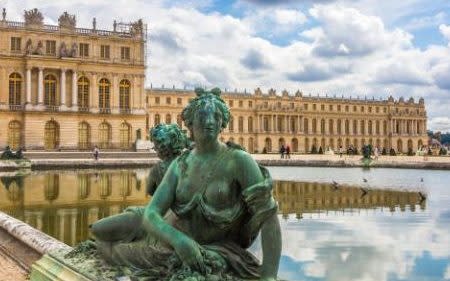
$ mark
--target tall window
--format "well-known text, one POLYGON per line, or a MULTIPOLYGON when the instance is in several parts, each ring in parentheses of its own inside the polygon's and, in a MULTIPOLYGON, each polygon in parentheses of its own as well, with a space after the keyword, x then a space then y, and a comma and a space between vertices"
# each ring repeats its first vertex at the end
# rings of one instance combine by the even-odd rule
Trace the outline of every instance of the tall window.
POLYGON ((360 134, 363 134, 364 136, 365 132, 365 124, 364 120, 361 120, 360 123, 360 134))
POLYGON ((345 134, 349 135, 347 134, 349 134, 349 129, 350 125, 349 122, 350 124, 349 120, 345 120, 345 134))
POLYGON ((376 123, 376 134, 379 135, 380 133, 380 121, 377 120, 376 123))
POLYGON ((244 120, 243 117, 239 117, 238 122, 238 131, 242 133, 244 129, 243 128, 244 124, 244 120))
POLYGON ((108 45, 101 45, 100 48, 100 58, 103 59, 110 59, 110 46, 108 45))
POLYGON ((88 108, 89 106, 89 80, 85 77, 83 76, 78 79, 77 88, 78 86, 78 106, 81 108, 88 108))
POLYGON ((129 148, 131 143, 131 126, 125 122, 121 124, 120 129, 120 148, 129 148))
POLYGON ((99 125, 99 147, 102 148, 109 148, 111 144, 111 126, 106 122, 104 122, 99 125))
POLYGON ((90 128, 89 124, 85 122, 80 122, 79 125, 78 132, 79 130, 78 139, 78 145, 79 149, 86 149, 90 148, 90 128))
POLYGON ((342 133, 342 122, 339 118, 337 121, 337 133, 340 134, 342 133))
POLYGON ((234 131, 234 120, 232 116, 230 116, 229 125, 229 131, 234 131))
POLYGON ((9 77, 9 104, 12 105, 20 105, 21 103, 21 91, 22 77, 17 73, 12 73, 9 77))
POLYGON ((329 119, 329 132, 330 134, 334 134, 334 123, 333 119, 329 119))
POLYGON ((316 119, 312 119, 312 131, 314 134, 317 133, 317 121, 316 119))
POLYGON ((128 47, 121 47, 121 59, 124 60, 130 60, 130 48, 128 47))
POLYGON ((45 125, 44 136, 44 143, 45 149, 56 149, 59 144, 59 124, 52 120, 48 121, 45 125))
POLYGON ((321 119, 320 132, 322 134, 326 133, 325 132, 325 120, 323 119, 321 119))
POLYGON ((82 57, 89 57, 89 44, 85 43, 80 43, 79 46, 79 56, 82 57))
POLYGON ((99 83, 99 107, 101 112, 104 113, 109 113, 110 109, 110 85, 111 87, 109 80, 102 78, 99 83))
POLYGON ((46 55, 52 55, 52 56, 56 55, 56 41, 52 40, 46 40, 46 55))
POLYGON ((165 119, 165 124, 171 124, 171 115, 170 114, 166 114, 165 119))
POLYGON ((303 120, 304 124, 303 129, 305 133, 309 133, 309 122, 308 118, 306 118, 303 120))
POLYGON ((21 144, 21 125, 19 121, 14 121, 16 120, 9 122, 8 127, 8 144, 10 147, 10 148, 15 150, 19 149, 19 148, 21 144))
POLYGON ((371 135, 372 135, 373 131, 372 125, 372 121, 370 119, 368 122, 368 134, 371 135))
POLYGON ((253 132, 253 119, 254 118, 250 117, 248 119, 248 132, 253 132))
POLYGON ((160 124, 160 115, 159 114, 155 114, 154 125, 155 126, 159 124, 160 124))
POLYGON ((268 117, 264 117, 263 120, 263 128, 265 132, 269 131, 269 121, 268 117))
POLYGON ((11 51, 14 52, 21 52, 21 38, 19 37, 11 37, 11 51))
POLYGON ((44 80, 44 104, 47 106, 56 106, 56 80, 55 76, 51 75, 47 75, 44 80))
POLYGON ((130 106, 130 91, 131 85, 129 81, 127 80, 123 80, 120 82, 119 89, 119 98, 120 98, 119 102, 119 106, 121 111, 125 110, 129 110, 130 106))

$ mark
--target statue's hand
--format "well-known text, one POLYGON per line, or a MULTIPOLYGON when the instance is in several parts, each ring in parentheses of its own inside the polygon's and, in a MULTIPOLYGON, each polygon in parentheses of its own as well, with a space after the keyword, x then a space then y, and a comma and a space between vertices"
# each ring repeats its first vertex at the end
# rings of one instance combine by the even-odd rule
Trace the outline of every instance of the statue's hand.
POLYGON ((178 240, 175 245, 175 250, 181 261, 187 265, 192 269, 204 274, 206 273, 206 269, 200 249, 201 246, 193 240, 187 237, 183 237, 178 240))

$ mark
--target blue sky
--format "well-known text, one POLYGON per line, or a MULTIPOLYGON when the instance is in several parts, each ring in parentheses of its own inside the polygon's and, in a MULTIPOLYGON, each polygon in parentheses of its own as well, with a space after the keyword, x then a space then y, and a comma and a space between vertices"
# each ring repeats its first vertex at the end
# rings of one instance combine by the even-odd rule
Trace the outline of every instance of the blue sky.
POLYGON ((299 89, 305 94, 336 95, 385 98, 389 96, 419 99, 424 96, 429 119, 428 129, 450 132, 450 0, 404 0, 400 1, 384 0, 239 0, 230 1, 206 0, 155 0, 151 1, 135 0, 116 0, 113 4, 107 0, 42 1, 38 0, 0 0, 0 7, 7 8, 8 20, 22 20, 24 9, 39 8, 44 15, 46 23, 56 24, 59 15, 66 11, 76 15, 78 27, 90 27, 93 17, 97 18, 98 28, 111 29, 113 19, 128 22, 142 18, 148 25, 149 40, 147 45, 148 51, 147 86, 190 87, 198 85, 252 91, 259 86, 264 92, 273 87, 279 93, 285 89, 292 93, 299 89))

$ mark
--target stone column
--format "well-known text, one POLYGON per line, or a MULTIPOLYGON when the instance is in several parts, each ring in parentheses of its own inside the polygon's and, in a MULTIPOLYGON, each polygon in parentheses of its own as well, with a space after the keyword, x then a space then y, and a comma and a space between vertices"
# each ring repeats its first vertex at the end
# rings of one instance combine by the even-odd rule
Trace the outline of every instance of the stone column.
POLYGON ((25 106, 26 108, 30 108, 32 107, 31 100, 31 68, 27 68, 26 71, 26 101, 25 106))
POLYGON ((74 69, 72 72, 72 111, 77 111, 78 109, 78 87, 77 83, 78 79, 77 77, 77 73, 74 69))
POLYGON ((43 108, 44 98, 43 88, 44 84, 43 77, 43 68, 39 68, 38 71, 38 106, 41 110, 43 108))
POLYGON ((61 69, 60 88, 60 98, 61 110, 65 111, 67 109, 66 104, 66 69, 61 69))

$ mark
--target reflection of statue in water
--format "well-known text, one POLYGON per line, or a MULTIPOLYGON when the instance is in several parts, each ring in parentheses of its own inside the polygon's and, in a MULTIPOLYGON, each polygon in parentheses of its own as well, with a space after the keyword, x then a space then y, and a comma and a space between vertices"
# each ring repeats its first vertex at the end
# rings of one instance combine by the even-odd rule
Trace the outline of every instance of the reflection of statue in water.
POLYGON ((147 280, 240 280, 245 279, 276 280, 281 248, 280 228, 277 215, 277 205, 272 196, 272 181, 267 170, 256 163, 248 153, 235 147, 231 147, 218 141, 219 132, 228 125, 230 114, 225 102, 220 98, 220 89, 214 89, 210 92, 196 89, 197 97, 183 110, 182 118, 191 132, 195 145, 194 149, 186 151, 172 162, 151 201, 144 211, 138 208, 130 208, 123 214, 103 219, 95 223, 91 229, 96 238, 97 250, 110 263, 139 270, 139 276, 145 276, 147 280), (264 263, 260 265, 257 259, 246 250, 254 241, 260 231, 264 263), (175 215, 168 219, 163 218, 170 208, 175 215))
POLYGON ((158 157, 163 161, 158 162, 150 171, 147 181, 147 187, 146 189, 148 194, 153 195, 157 187, 161 182, 166 171, 173 160, 182 153, 183 149, 187 147, 187 137, 176 124, 160 124, 150 130, 150 139, 154 145, 154 149, 157 153, 158 157))

